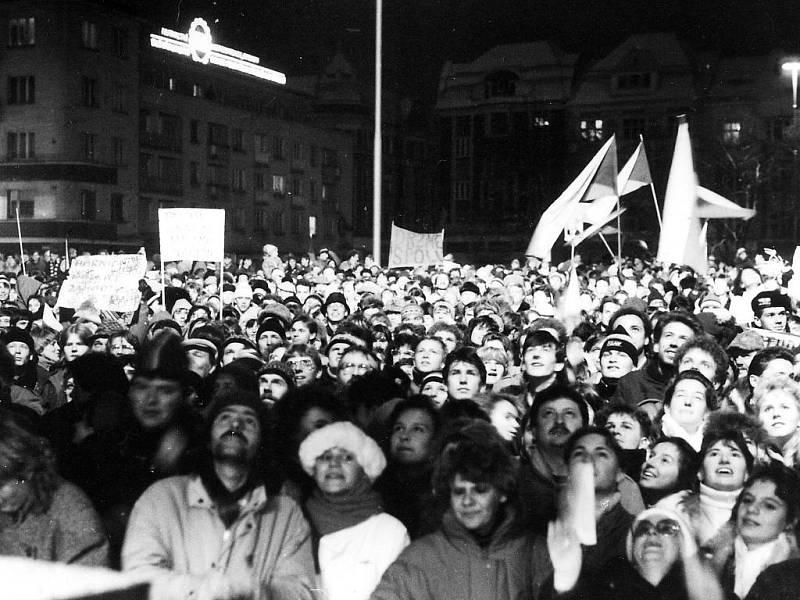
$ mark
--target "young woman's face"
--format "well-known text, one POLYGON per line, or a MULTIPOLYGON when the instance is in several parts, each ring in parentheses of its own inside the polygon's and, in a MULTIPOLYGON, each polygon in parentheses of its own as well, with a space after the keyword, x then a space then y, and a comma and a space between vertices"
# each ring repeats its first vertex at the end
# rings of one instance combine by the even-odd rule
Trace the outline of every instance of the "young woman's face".
POLYGON ((499 400, 493 406, 490 412, 490 417, 491 423, 504 440, 509 441, 513 440, 519 426, 519 412, 516 406, 507 400, 499 400))
POLYGON ((419 372, 428 373, 435 371, 440 371, 444 362, 445 354, 441 343, 437 340, 423 339, 416 347, 414 355, 414 366, 419 372))
POLYGON ((463 478, 460 474, 456 474, 451 485, 450 504, 457 520, 469 531, 479 534, 489 534, 496 523, 498 510, 502 504, 506 502, 506 497, 496 486, 483 482, 473 482, 463 478))
POLYGON ((326 494, 335 495, 344 494, 355 486, 363 472, 353 453, 342 448, 335 447, 329 449, 315 459, 314 480, 321 491, 326 494))
POLYGON ((779 534, 786 530, 788 525, 788 509, 786 503, 777 496, 775 482, 767 480, 756 480, 748 487, 742 491, 736 517, 737 531, 748 546, 759 545, 775 540, 779 534))
POLYGON ((425 462, 430 458, 432 450, 432 443, 435 431, 433 419, 427 411, 419 409, 408 409, 399 415, 393 426, 390 438, 390 453, 393 460, 401 464, 417 464, 425 462))
POLYGON ((710 447, 704 455, 699 476, 701 481, 710 488, 722 491, 734 491, 742 488, 747 475, 747 466, 745 458, 742 452, 736 444, 727 440, 719 440, 710 447))
POLYGON ((800 413, 795 397, 785 390, 775 389, 768 393, 764 399, 759 403, 758 415, 762 423, 763 430, 773 439, 785 439, 796 433, 800 424, 800 413))
POLYGON ((662 442, 654 446, 651 457, 643 464, 639 482, 640 487, 655 490, 663 490, 672 489, 677 483, 680 470, 680 450, 670 442, 662 442))
POLYGON ((694 431, 703 421, 707 412, 706 395, 706 388, 701 382, 694 379, 685 379, 680 381, 675 385, 674 392, 667 410, 677 423, 689 431, 694 431))
POLYGON ((70 334, 67 338, 63 350, 66 362, 71 362, 88 351, 88 345, 76 334, 70 334))

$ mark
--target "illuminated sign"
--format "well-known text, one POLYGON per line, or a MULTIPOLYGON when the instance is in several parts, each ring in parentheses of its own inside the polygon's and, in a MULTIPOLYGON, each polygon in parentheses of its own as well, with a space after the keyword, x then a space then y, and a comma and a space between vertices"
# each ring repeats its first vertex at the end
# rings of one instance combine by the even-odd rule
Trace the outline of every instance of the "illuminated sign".
POLYGON ((212 38, 211 31, 206 21, 201 18, 196 18, 190 25, 188 33, 184 33, 162 28, 160 34, 150 34, 150 43, 152 47, 189 57, 194 61, 203 64, 212 64, 283 85, 286 83, 286 76, 282 73, 259 65, 260 59, 255 56, 214 43, 212 38))

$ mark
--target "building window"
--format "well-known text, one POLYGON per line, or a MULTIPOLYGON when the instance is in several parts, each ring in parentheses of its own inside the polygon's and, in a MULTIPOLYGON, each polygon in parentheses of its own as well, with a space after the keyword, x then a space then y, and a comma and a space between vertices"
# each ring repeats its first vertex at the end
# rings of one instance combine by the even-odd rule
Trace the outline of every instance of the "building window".
POLYGON ((272 155, 275 160, 285 160, 285 140, 279 136, 275 136, 273 139, 273 148, 272 155))
POLYGON ((509 119, 507 113, 492 113, 490 120, 490 134, 497 136, 508 135, 509 131, 509 119))
POLYGON ((653 78, 651 72, 640 72, 638 73, 627 73, 619 74, 616 79, 616 89, 620 91, 624 91, 647 90, 651 89, 653 78))
POLYGON ((242 129, 234 128, 232 131, 232 146, 233 150, 242 152, 244 149, 244 133, 242 129))
POLYGON ((313 167, 317 166, 319 162, 319 148, 314 145, 310 145, 309 161, 309 165, 313 167))
POLYGON ((35 44, 35 17, 29 17, 27 18, 20 18, 10 19, 9 24, 9 32, 8 45, 12 47, 27 46, 31 46, 35 44))
POLYGON ((7 159, 26 159, 35 157, 35 134, 32 132, 9 132, 7 135, 7 159))
POLYGON ((199 167, 198 162, 192 161, 189 163, 190 171, 190 184, 195 187, 199 185, 199 167))
POLYGON ((470 183, 465 181, 456 181, 453 187, 452 194, 453 200, 458 201, 465 201, 469 200, 470 196, 470 183))
POLYGON ((95 161, 96 155, 96 144, 97 138, 96 134, 85 132, 81 133, 82 154, 84 159, 91 162, 95 161))
POLYGON ((295 235, 299 235, 301 232, 301 224, 303 212, 299 211, 292 211, 291 216, 291 234, 295 235))
POLYGON ((8 77, 8 104, 33 104, 35 101, 35 76, 8 77))
POLYGON ((123 84, 115 83, 112 88, 111 101, 111 110, 118 113, 127 113, 127 90, 123 84))
POLYGON ((637 141, 640 139, 640 135, 644 135, 647 122, 645 118, 627 118, 622 120, 622 138, 627 141, 637 141))
POLYGON ((111 137, 112 157, 112 164, 116 166, 125 166, 124 139, 117 137, 111 137))
POLYGON ((325 148, 323 149, 322 166, 325 167, 336 167, 338 163, 338 159, 336 151, 332 149, 325 148))
POLYGON ((472 152, 472 148, 471 139, 468 137, 455 137, 455 158, 463 158, 471 156, 472 152))
POLYGON ((81 219, 92 221, 95 220, 97 215, 96 202, 96 192, 89 190, 81 190, 80 194, 81 204, 81 219))
POLYGON ((255 212, 255 217, 254 230, 258 232, 263 232, 267 231, 269 220, 269 214, 267 210, 263 209, 257 209, 255 212))
POLYGON ((120 27, 114 26, 111 31, 112 47, 113 54, 118 58, 125 59, 129 58, 128 39, 128 31, 125 29, 120 27))
POLYGON ((294 161, 298 161, 302 160, 302 144, 298 141, 292 141, 292 158, 294 161))
POLYGON ((125 223, 124 214, 124 209, 123 194, 115 193, 110 196, 110 218, 113 223, 125 223))
POLYGON ((724 122, 722 128, 722 140, 724 144, 736 145, 740 143, 741 139, 741 122, 735 121, 731 121, 727 122, 724 122))
POLYGON ((544 116, 533 116, 533 128, 542 128, 549 127, 550 123, 549 119, 544 116))
POLYGON ((30 200, 20 200, 20 190, 7 190, 7 219, 16 219, 17 208, 19 208, 19 218, 34 218, 34 201, 30 200))
POLYGON ((208 143, 212 145, 228 147, 228 130, 227 126, 213 123, 208 123, 208 143))
POLYGON ((327 184, 323 183, 321 187, 321 198, 323 202, 324 202, 328 200, 330 195, 329 188, 327 184))
POLYGON ((84 20, 82 23, 82 27, 81 31, 82 35, 81 39, 83 47, 87 49, 96 50, 98 49, 98 42, 97 27, 96 23, 84 20))
POLYGON ((199 143, 199 121, 193 118, 190 122, 190 143, 199 143))
POLYGON ((272 175, 272 191, 277 194, 285 194, 285 177, 282 175, 272 175))
POLYGON ((302 182, 300 177, 292 177, 291 184, 291 194, 298 197, 302 195, 302 182))
POLYGON ((229 176, 227 168, 219 165, 208 165, 208 184, 220 187, 228 187, 229 176))
POLYGON ((234 212, 234 218, 233 229, 237 231, 244 231, 246 222, 246 208, 236 208, 234 212))
POLYGON ((263 173, 259 172, 253 172, 253 178, 254 188, 256 192, 261 192, 265 190, 265 178, 263 173))
POLYGON ((84 76, 82 78, 82 97, 84 106, 93 107, 97 107, 98 103, 97 99, 98 95, 97 90, 98 83, 97 79, 84 76))
POLYGON ((238 192, 242 192, 246 191, 246 182, 245 171, 244 169, 234 168, 232 171, 232 189, 238 192))
POLYGON ((284 235, 285 231, 284 215, 283 211, 277 210, 273 212, 273 233, 276 235, 284 235))
POLYGON ((604 128, 603 130, 604 122, 600 119, 595 119, 593 120, 581 120, 579 126, 579 133, 582 138, 591 141, 596 141, 604 139, 604 128))
POLYGON ((312 179, 309 182, 309 198, 312 203, 317 203, 317 182, 312 179))
POLYGON ((515 73, 508 71, 500 71, 491 74, 485 78, 484 87, 485 98, 500 97, 509 97, 515 95, 515 88, 518 77, 515 73))
POLYGON ((198 84, 193 84, 192 92, 192 96, 197 98, 201 98, 204 97, 203 90, 202 86, 198 84))

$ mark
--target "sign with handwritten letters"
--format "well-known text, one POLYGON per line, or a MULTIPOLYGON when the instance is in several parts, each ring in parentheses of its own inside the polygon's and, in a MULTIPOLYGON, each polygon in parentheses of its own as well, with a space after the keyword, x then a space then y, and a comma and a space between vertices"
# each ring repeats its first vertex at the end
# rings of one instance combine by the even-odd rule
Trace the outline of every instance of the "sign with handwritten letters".
POLYGON ((124 255, 109 255, 79 256, 72 261, 67 279, 61 287, 56 307, 77 308, 85 301, 90 301, 97 309, 119 312, 128 312, 136 310, 139 305, 141 294, 138 285, 140 279, 144 277, 147 265, 146 257, 141 254, 128 254, 124 255))
POLYGON ((443 247, 444 230, 438 233, 430 234, 424 234, 418 233, 398 227, 392 224, 388 268, 405 267, 423 267, 431 265, 441 264, 444 260, 443 247))
POLYGON ((189 259, 222 263, 224 256, 225 218, 225 209, 172 208, 158 210, 161 259, 165 261, 189 259))
POLYGON ((781 346, 793 351, 800 348, 800 336, 795 335, 788 333, 776 332, 758 328, 751 328, 761 336, 766 346, 781 346))

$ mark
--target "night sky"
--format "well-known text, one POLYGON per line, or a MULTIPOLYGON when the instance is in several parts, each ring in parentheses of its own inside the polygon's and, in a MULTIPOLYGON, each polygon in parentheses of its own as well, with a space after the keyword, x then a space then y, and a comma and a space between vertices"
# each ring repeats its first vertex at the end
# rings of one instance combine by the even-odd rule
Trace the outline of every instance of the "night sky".
MULTIPOLYGON (((435 98, 436 81, 444 60, 469 61, 496 44, 545 39, 553 39, 569 51, 580 51, 588 58, 602 55, 634 32, 674 30, 696 48, 739 54, 765 53, 777 49, 788 53, 800 51, 800 12, 796 0, 637 0, 384 0, 384 85, 399 92, 428 102, 435 98)), ((208 19, 219 42, 260 55, 263 64, 291 74, 317 73, 337 49, 343 51, 367 82, 372 78, 374 43, 374 0, 176 0, 172 2, 154 1, 148 16, 163 25, 183 30, 196 15, 208 19)))

